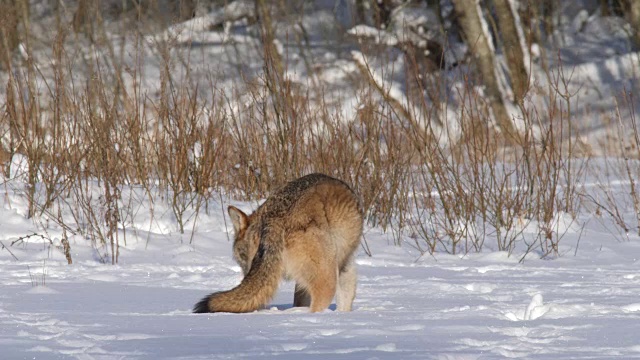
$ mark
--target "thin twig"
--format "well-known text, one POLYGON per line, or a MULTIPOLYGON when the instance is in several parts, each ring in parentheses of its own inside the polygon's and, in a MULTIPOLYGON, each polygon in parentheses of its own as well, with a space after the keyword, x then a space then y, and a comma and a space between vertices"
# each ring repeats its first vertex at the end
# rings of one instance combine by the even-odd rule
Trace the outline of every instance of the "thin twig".
POLYGON ((6 249, 16 261, 20 261, 19 260, 8 247, 7 248, 1 240, 0 243, 2 249, 6 249))

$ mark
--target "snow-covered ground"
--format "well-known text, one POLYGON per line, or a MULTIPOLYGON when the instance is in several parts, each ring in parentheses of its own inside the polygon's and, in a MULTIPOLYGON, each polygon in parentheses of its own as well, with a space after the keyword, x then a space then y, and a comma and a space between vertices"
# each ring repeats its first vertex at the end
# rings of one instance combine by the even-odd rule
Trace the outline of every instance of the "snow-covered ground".
MULTIPOLYGON (((178 234, 175 220, 157 204, 154 216, 143 203, 127 232, 127 244, 121 246, 119 264, 114 266, 102 262, 105 249, 97 249, 81 236, 70 236, 72 265, 68 265, 59 243, 63 231, 57 224, 25 220, 20 187, 10 180, 0 191, 3 205, 0 209, 0 240, 6 248, 0 250, 0 359, 198 359, 255 357, 380 359, 385 358, 468 359, 516 358, 539 359, 574 359, 639 358, 640 354, 640 241, 635 235, 623 241, 612 232, 616 224, 586 213, 579 220, 585 225, 561 238, 560 257, 542 260, 534 251, 521 263, 518 251, 512 255, 488 250, 481 254, 420 256, 408 240, 400 247, 393 245, 393 239, 376 228, 367 228, 365 238, 374 256, 359 251, 357 261, 359 274, 358 291, 353 313, 341 313, 333 310, 312 314, 301 308, 292 308, 293 285, 285 282, 267 309, 247 314, 193 314, 189 311, 198 300, 212 291, 229 289, 241 280, 241 269, 231 260, 231 230, 227 231, 222 204, 212 201, 208 214, 201 213, 195 233, 178 234), (22 239, 18 239, 33 232, 44 235, 22 239)), ((257 204, 232 202, 248 211, 257 204)))
MULTIPOLYGON (((620 165, 620 171, 593 170, 580 185, 583 202, 598 201, 607 209, 585 206, 562 232, 558 256, 542 257, 535 247, 527 256, 521 242, 510 255, 496 250, 489 238, 481 253, 457 255, 418 253, 410 237, 402 238, 402 246, 394 245, 397 234, 367 227, 365 238, 373 256, 360 249, 357 260, 359 274, 358 291, 353 313, 338 313, 332 309, 316 315, 292 306, 293 284, 284 283, 268 308, 251 314, 191 314, 191 307, 209 292, 228 289, 240 282, 243 273, 231 258, 231 227, 224 215, 229 203, 250 211, 258 204, 233 202, 224 195, 213 196, 194 224, 193 209, 187 210, 186 234, 180 234, 179 225, 160 190, 123 189, 125 215, 118 224, 120 244, 118 265, 109 265, 111 248, 98 246, 73 228, 62 228, 59 218, 67 225, 86 223, 78 203, 47 214, 26 219, 25 181, 15 165, 7 178, 0 178, 0 359, 195 359, 276 357, 280 358, 419 359, 483 359, 506 358, 547 359, 640 359, 640 241, 628 175, 620 165), (67 264, 60 239, 68 237, 73 265, 67 264), (629 235, 613 220, 619 215, 631 229, 629 235), (615 201, 621 213, 607 213, 615 201)), ((626 48, 629 39, 615 19, 586 14, 573 4, 594 1, 565 1, 559 25, 576 28, 575 32, 558 31, 562 36, 547 50, 548 58, 562 57, 563 68, 551 60, 550 74, 564 70, 571 75, 565 91, 576 94, 571 111, 588 143, 597 148, 589 155, 597 155, 618 144, 606 136, 631 129, 632 118, 622 101, 621 130, 602 125, 602 117, 615 117, 616 97, 637 87, 638 54, 626 48)), ((260 50, 246 20, 227 20, 222 31, 209 30, 223 14, 217 11, 144 39, 149 41, 171 39, 188 60, 183 68, 178 61, 171 70, 178 80, 192 76, 194 87, 211 90, 212 85, 234 93, 241 77, 261 73, 260 50)), ((343 119, 355 119, 359 73, 352 51, 359 49, 355 42, 331 43, 343 29, 335 25, 335 14, 321 7, 300 19, 311 36, 309 48, 290 43, 283 46, 289 80, 308 85, 314 77, 327 101, 343 112, 343 119), (304 61, 313 58, 313 73, 304 61)), ((403 57, 393 50, 378 59, 369 59, 373 76, 392 95, 403 101, 403 57)), ((123 62, 141 62, 140 86, 153 97, 160 81, 162 62, 150 52, 138 60, 134 46, 127 42, 123 62)), ((47 49, 34 57, 44 78, 53 72, 47 49)), ((67 55, 75 76, 82 72, 82 56, 67 55)), ((93 206, 97 216, 105 216, 102 199, 95 195, 93 206)), ((278 27, 279 39, 287 39, 296 25, 278 27)), ((543 89, 548 87, 543 73, 531 83, 543 89)), ((532 230, 523 229, 523 239, 535 236, 535 224, 529 224, 532 230)), ((544 96, 531 100, 545 110, 544 96)), ((86 56, 99 59, 99 50, 86 56)), ((455 80, 455 69, 448 76, 455 80)))

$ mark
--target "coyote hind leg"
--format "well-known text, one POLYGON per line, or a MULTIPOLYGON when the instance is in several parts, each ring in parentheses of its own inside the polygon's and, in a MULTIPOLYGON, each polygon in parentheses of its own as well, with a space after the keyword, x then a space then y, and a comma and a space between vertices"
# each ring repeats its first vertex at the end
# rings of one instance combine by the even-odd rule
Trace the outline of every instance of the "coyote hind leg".
POLYGON ((328 266, 310 281, 308 291, 311 297, 310 310, 312 312, 317 312, 325 310, 330 306, 336 292, 337 282, 337 272, 334 266, 328 266))
POLYGON ((353 302, 355 297, 357 279, 356 268, 351 258, 344 267, 339 271, 338 278, 338 286, 336 296, 337 311, 351 311, 353 302))

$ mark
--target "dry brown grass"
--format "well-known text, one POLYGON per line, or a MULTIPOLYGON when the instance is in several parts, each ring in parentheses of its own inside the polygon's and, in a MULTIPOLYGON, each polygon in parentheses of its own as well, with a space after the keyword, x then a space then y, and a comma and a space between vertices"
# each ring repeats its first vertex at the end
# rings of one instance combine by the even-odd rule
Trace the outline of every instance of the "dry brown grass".
MULTIPOLYGON (((105 249, 105 260, 116 264, 120 243, 126 243, 125 223, 135 216, 131 205, 123 200, 122 192, 133 185, 144 190, 142 198, 153 211, 155 201, 166 202, 176 218, 181 233, 187 232, 215 193, 243 200, 264 198, 274 186, 304 174, 318 171, 344 179, 360 193, 368 224, 392 232, 398 245, 413 237, 414 245, 426 253, 442 251, 454 254, 480 251, 487 246, 511 253, 519 243, 543 256, 556 256, 563 233, 556 230, 556 213, 568 213, 575 219, 582 206, 583 161, 572 123, 572 95, 562 91, 567 81, 558 75, 543 109, 527 102, 520 110, 527 130, 520 144, 505 146, 501 136, 486 121, 486 103, 469 80, 459 96, 464 100, 456 121, 462 135, 446 145, 435 141, 441 134, 415 120, 415 109, 428 112, 427 103, 407 109, 367 76, 367 68, 359 63, 364 77, 353 91, 359 93, 356 118, 346 118, 324 101, 322 89, 302 86, 282 78, 282 71, 266 71, 266 75, 240 80, 237 89, 219 88, 213 81, 206 90, 173 80, 169 54, 159 51, 165 63, 157 96, 150 96, 135 79, 142 69, 122 69, 113 50, 106 59, 95 57, 87 66, 89 72, 84 82, 75 84, 63 37, 51 45, 55 60, 53 78, 41 78, 37 65, 28 62, 10 76, 0 118, 3 133, 0 159, 5 175, 12 155, 21 154, 28 158, 29 170, 25 177, 29 216, 36 217, 45 213, 71 233, 83 233, 105 249), (522 229, 535 222, 539 235, 526 238, 522 229), (71 224, 58 213, 61 206, 71 210, 74 220, 71 224), (38 80, 46 84, 44 92, 35 89, 38 80)), ((264 69, 273 69, 281 59, 271 59, 273 47, 264 43, 264 69)), ((440 84, 434 82, 433 88, 420 89, 436 99, 440 84)), ((421 116, 442 125, 442 121, 427 115, 421 116)), ((635 186, 631 188, 634 199, 638 198, 635 186)), ((637 171, 629 172, 631 181, 637 171)))

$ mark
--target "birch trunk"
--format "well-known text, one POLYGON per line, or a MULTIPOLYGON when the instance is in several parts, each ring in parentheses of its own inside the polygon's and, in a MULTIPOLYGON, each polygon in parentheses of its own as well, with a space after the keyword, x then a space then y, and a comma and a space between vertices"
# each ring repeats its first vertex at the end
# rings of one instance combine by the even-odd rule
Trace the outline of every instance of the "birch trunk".
POLYGON ((483 21, 481 9, 478 0, 453 0, 454 8, 460 18, 460 22, 465 40, 476 60, 476 65, 485 86, 485 91, 486 99, 495 118, 497 124, 504 133, 507 140, 515 140, 517 136, 516 130, 504 104, 504 97, 499 85, 496 71, 498 68, 495 60, 494 49, 489 39, 489 35, 487 25, 483 26, 483 21))
POLYGON ((506 57, 508 70, 510 76, 515 103, 521 104, 528 90, 529 84, 528 68, 529 64, 528 48, 520 20, 512 0, 493 0, 495 5, 503 51, 506 57))

